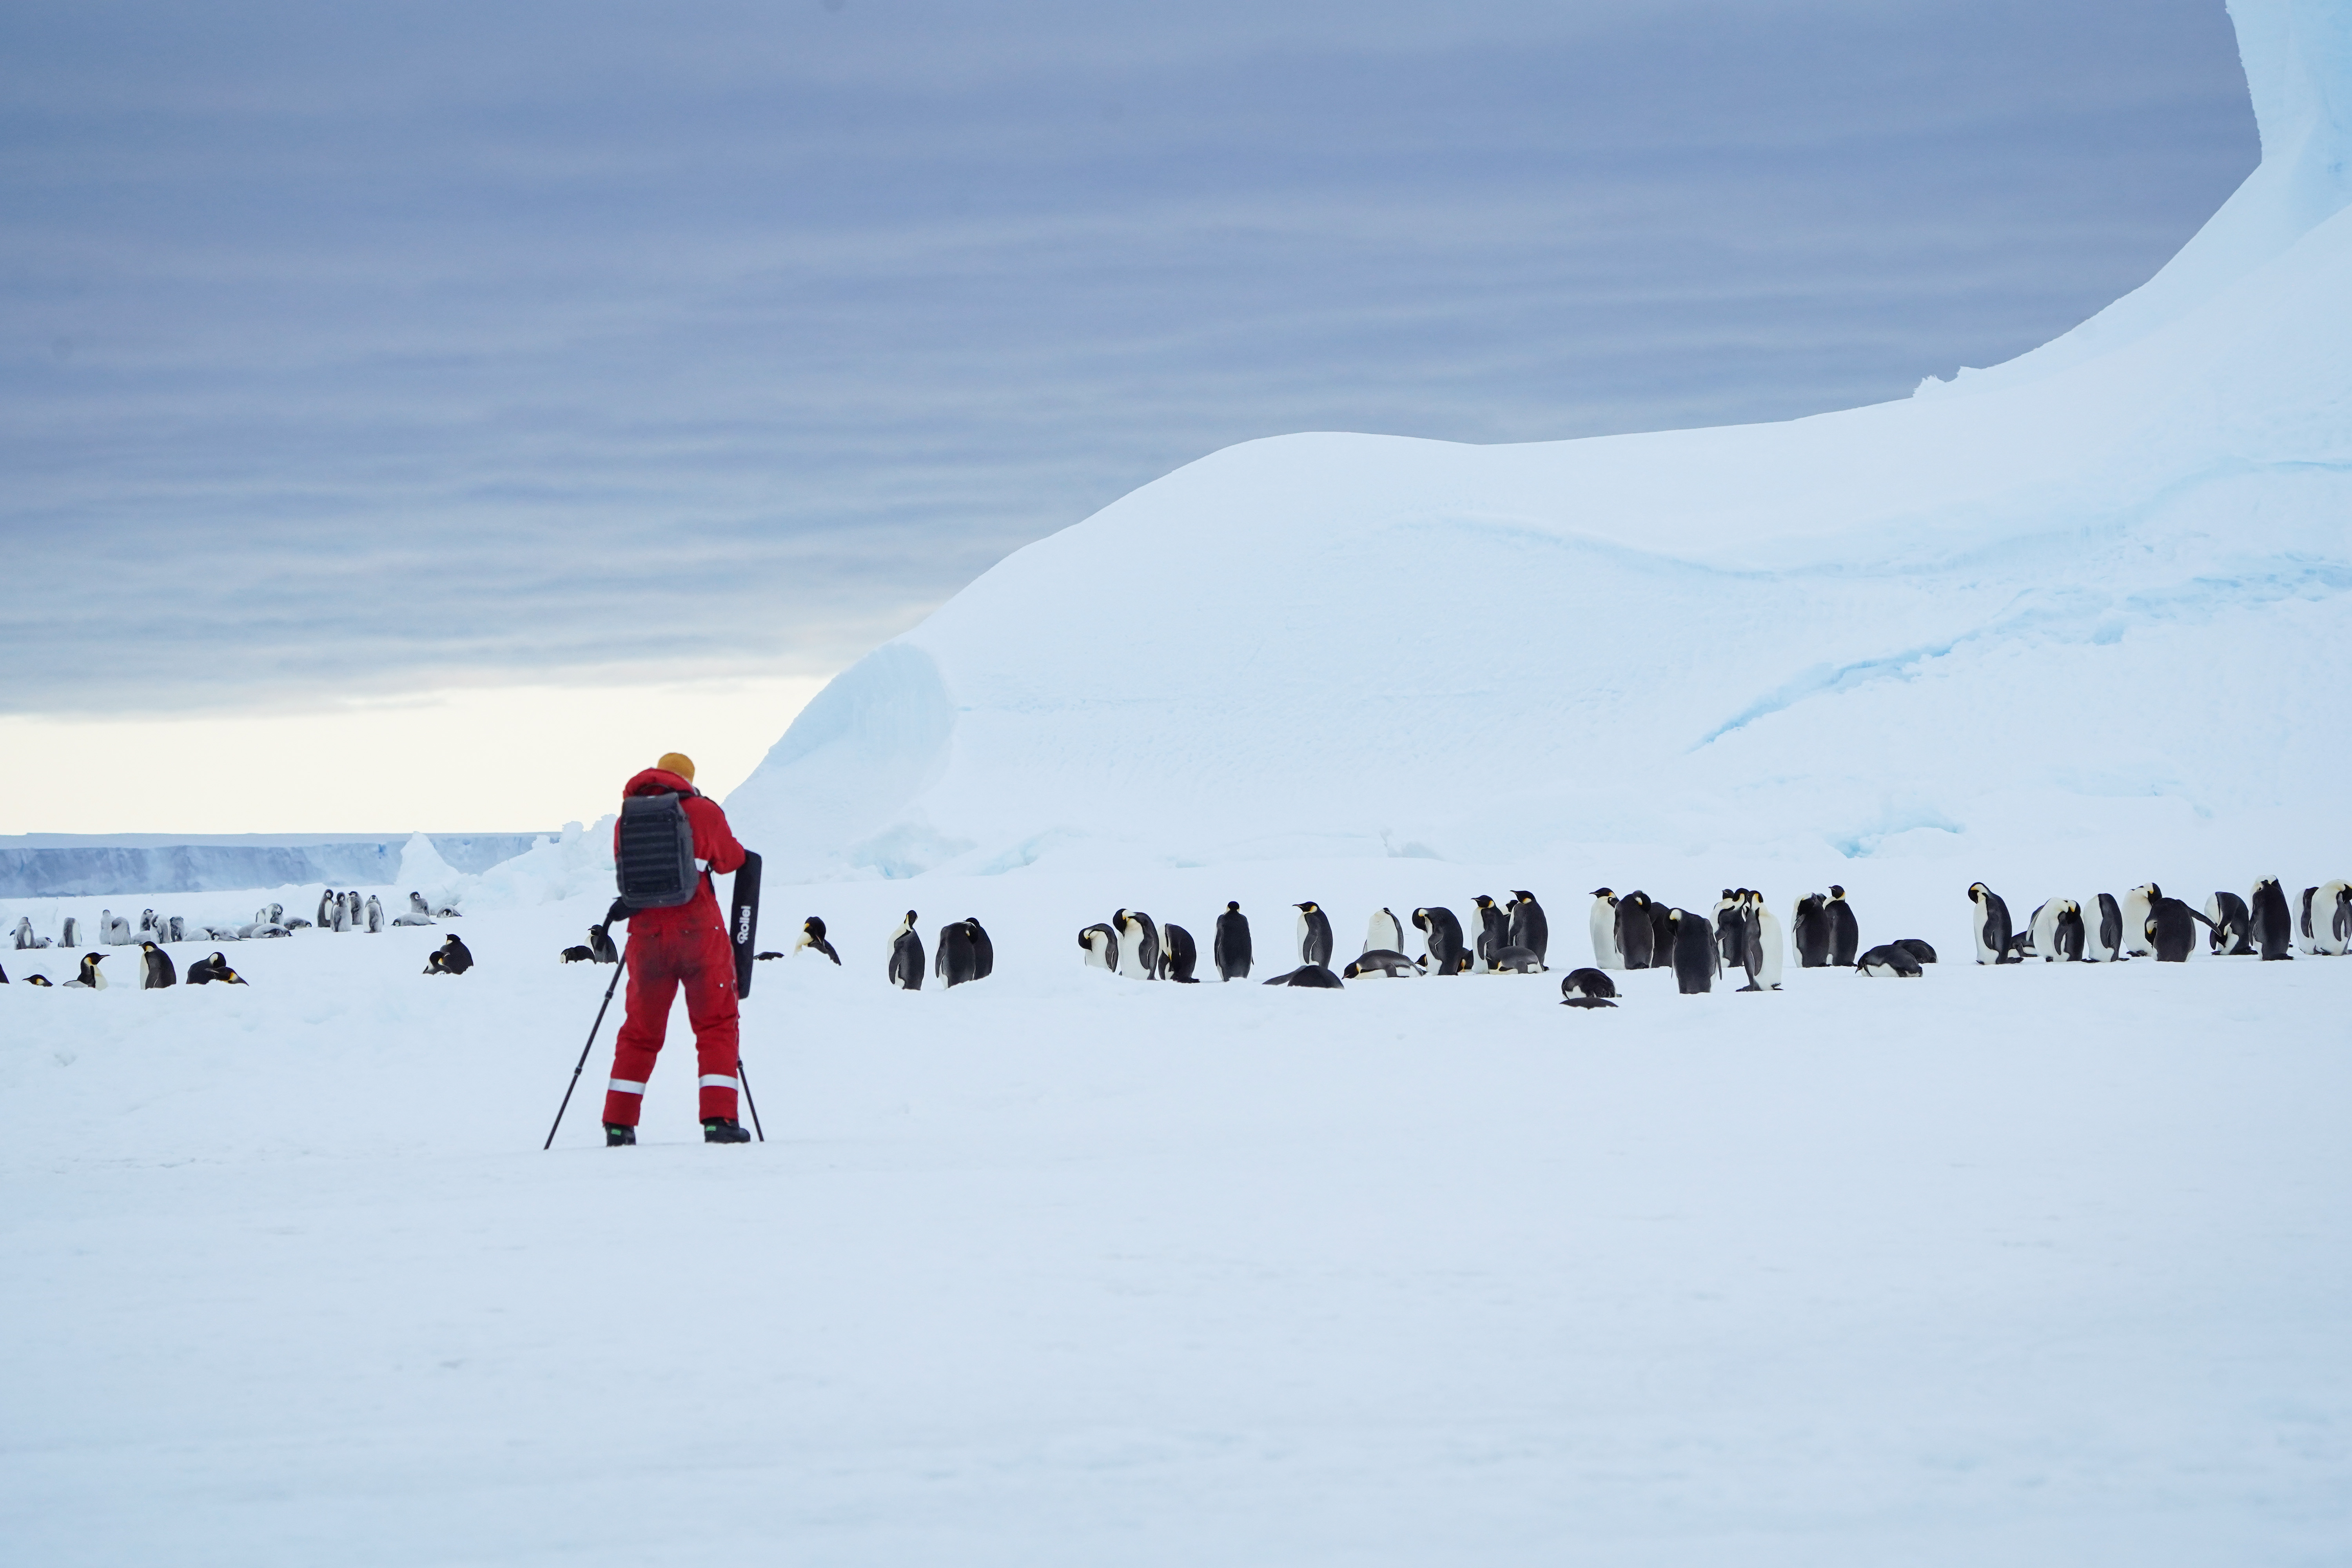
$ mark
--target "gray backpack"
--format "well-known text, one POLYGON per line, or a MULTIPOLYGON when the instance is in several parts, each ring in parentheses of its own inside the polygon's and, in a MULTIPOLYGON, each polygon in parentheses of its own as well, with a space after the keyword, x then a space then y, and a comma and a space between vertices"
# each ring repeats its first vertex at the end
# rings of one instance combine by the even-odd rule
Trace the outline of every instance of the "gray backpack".
POLYGON ((675 793, 630 796, 624 800, 614 858, 620 900, 635 910, 682 906, 695 898, 699 879, 695 856, 692 826, 683 809, 685 796, 675 793))

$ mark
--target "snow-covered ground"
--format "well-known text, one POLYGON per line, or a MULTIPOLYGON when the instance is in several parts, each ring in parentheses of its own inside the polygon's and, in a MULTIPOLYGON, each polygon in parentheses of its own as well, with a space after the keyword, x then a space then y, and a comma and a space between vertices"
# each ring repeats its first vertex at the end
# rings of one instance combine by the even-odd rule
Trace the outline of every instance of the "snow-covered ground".
MULTIPOLYGON (((1585 957, 1583 889, 1604 879, 1695 904, 1727 878, 1766 887, 1782 911, 1834 858, 1811 866, 1357 861, 770 888, 765 946, 824 914, 847 963, 765 963, 745 1007, 746 1063, 770 1141, 734 1150, 699 1143, 681 1014, 633 1151, 597 1146, 610 1021, 552 1153, 539 1148, 611 970, 556 963, 603 895, 466 916, 472 974, 419 973, 440 930, 298 936, 229 949, 249 988, 0 990, 0 1561, 42 1564, 775 1561, 799 1563, 2319 1563, 2352 1541, 2352 1165, 2349 961, 1979 968, 1966 963, 1964 880, 1935 862, 1865 866, 1846 878, 1868 940, 1925 935, 1947 959, 1916 983, 1791 969, 1782 994, 1680 997, 1664 973, 1630 974, 1615 1012, 1563 1009, 1552 977, 1392 981, 1329 992, 1130 983, 1081 967, 1075 931, 1126 902, 1205 933, 1226 897, 1255 913, 1263 974, 1288 945, 1290 902, 1323 901, 1349 952, 1370 910, 1536 887, 1552 914, 1555 969, 1585 957), (951 993, 885 986, 885 934, 910 902, 923 924, 977 915, 997 940, 998 974, 951 993)), ((2160 866, 2007 893, 2116 890, 2160 866)), ((63 957, 0 952, 14 979, 63 957)))
MULTIPOLYGON (((1346 435, 1254 444, 1202 461, 1017 554, 816 699, 729 805, 769 865, 768 946, 821 913, 849 962, 767 963, 744 1010, 747 1065, 770 1141, 723 1150, 698 1142, 682 1017, 647 1098, 645 1146, 600 1147, 610 1024, 553 1152, 539 1147, 610 970, 556 963, 609 896, 601 824, 467 879, 415 843, 386 902, 455 900, 478 968, 457 979, 419 973, 441 930, 299 934, 228 950, 252 984, 139 992, 124 949, 109 992, 0 989, 0 1563, 48 1564, 769 1562, 886 1563, 2311 1563, 2352 1562, 2352 961, 1973 966, 1964 889, 1989 879, 2016 912, 2154 879, 2191 901, 2275 874, 2293 894, 2352 865, 2352 682, 2351 11, 2339 0, 2235 0, 2266 162, 2165 275, 2059 344, 1902 404, 1767 427, 1486 450, 1346 435), (1263 973, 1286 965, 1292 902, 1321 901, 1350 953, 1370 911, 1537 889, 1551 913, 1554 973, 1586 957, 1586 889, 1605 882, 1704 910, 1722 886, 1763 888, 1777 911, 1835 880, 1852 889, 1866 942, 1924 936, 1946 959, 1916 981, 1792 969, 1780 994, 1678 996, 1664 973, 1629 974, 1617 1010, 1563 1009, 1552 978, 1407 979, 1325 991, 1135 984, 1082 967, 1075 933, 1123 904, 1186 924, 1202 942, 1229 897, 1255 917, 1263 973), (907 907, 994 933, 996 976, 952 992, 887 989, 884 937, 907 907)), ((305 890, 25 905, 41 931, 108 906, 222 921, 305 890)), ((0 952, 12 975, 66 975, 70 954, 0 952)))

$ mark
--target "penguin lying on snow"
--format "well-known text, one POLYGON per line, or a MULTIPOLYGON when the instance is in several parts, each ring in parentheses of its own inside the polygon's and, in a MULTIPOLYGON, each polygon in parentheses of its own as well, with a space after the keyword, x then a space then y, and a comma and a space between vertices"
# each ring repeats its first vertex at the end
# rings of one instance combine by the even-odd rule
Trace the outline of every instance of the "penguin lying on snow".
POLYGON ((812 951, 839 965, 841 961, 837 952, 827 939, 827 928, 822 918, 812 915, 804 921, 800 937, 796 942, 793 951, 796 953, 804 950, 812 951))
POLYGON ((418 891, 411 890, 407 910, 391 921, 394 926, 407 927, 428 926, 435 923, 427 905, 418 891))
POLYGON ((93 952, 87 953, 81 960, 77 977, 65 983, 65 988, 81 988, 102 990, 109 987, 109 982, 99 966, 106 955, 93 952))
POLYGON ((1571 970, 1560 982, 1564 1005, 1587 1009, 1616 1006, 1617 991, 1612 979, 1602 969, 1587 967, 1571 970))
POLYGON ((1265 985, 1330 989, 1344 988, 1342 980, 1324 965, 1309 963, 1265 982, 1265 985))
POLYGON ((1419 977, 1421 971, 1414 961, 1394 949, 1378 949, 1366 952, 1341 971, 1345 979, 1385 977, 1419 977))
POLYGON ((424 973, 463 974, 474 965, 474 959, 458 936, 452 932, 446 940, 442 947, 430 954, 424 973))
POLYGON ((921 941, 916 930, 917 911, 909 910, 892 935, 887 976, 892 987, 908 991, 920 991, 924 978, 925 956, 921 941))
POLYGON ((1937 960, 1936 950, 1922 939, 1898 939, 1888 945, 1901 949, 1923 965, 1936 963, 1937 960))
POLYGON ((1894 976, 1906 977, 1923 977, 1924 970, 1919 962, 1901 945, 1890 942, 1877 946, 1860 955, 1856 967, 1861 975, 1874 977, 1894 976))
POLYGON ((191 964, 186 978, 187 984, 194 985, 216 982, 231 984, 247 984, 247 981, 226 963, 224 953, 216 951, 206 958, 201 959, 191 964))
POLYGON ((1531 949, 1515 945, 1507 945, 1494 951, 1489 973, 1539 973, 1545 972, 1540 956, 1531 949))
POLYGON ((560 963, 565 964, 576 963, 594 963, 594 954, 591 949, 584 945, 573 945, 562 949, 560 957, 560 963))
POLYGON ((52 987, 52 984, 45 974, 34 973, 26 977, 26 984, 37 987, 48 988, 52 987))

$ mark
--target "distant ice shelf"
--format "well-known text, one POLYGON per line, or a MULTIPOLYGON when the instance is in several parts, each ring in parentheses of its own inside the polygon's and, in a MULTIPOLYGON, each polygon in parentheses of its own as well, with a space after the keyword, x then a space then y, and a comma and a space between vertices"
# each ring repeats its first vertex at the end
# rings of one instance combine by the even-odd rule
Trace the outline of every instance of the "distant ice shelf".
MULTIPOLYGON (((89 836, 38 834, 0 837, 0 898, 101 896, 124 892, 193 893, 320 883, 353 887, 387 885, 395 879, 410 833, 398 834, 189 836, 152 835, 89 836)), ((528 851, 541 834, 491 833, 430 835, 434 846, 453 870, 477 874, 528 851)))

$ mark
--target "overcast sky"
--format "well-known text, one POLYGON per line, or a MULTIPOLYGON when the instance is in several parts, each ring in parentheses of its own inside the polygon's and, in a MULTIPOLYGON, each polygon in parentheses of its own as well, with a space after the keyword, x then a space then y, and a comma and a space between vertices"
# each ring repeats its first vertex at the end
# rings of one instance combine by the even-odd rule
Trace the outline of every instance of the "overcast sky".
POLYGON ((1303 3, 1195 0, 1182 6, 803 0, 738 5, 154 5, 16 1, 0 13, 0 616, 9 657, 0 713, 235 709, 471 683, 829 674, 1016 548, 1223 444, 1285 431, 1345 428, 1490 442, 1789 416, 1903 395, 1924 375, 2004 359, 2062 331, 2152 273, 2254 164, 2255 135, 2221 0, 1303 3))

